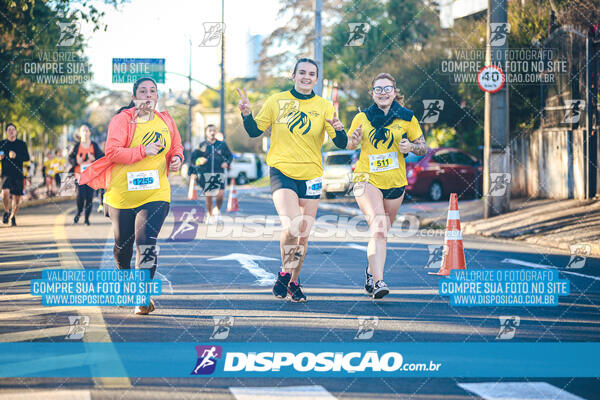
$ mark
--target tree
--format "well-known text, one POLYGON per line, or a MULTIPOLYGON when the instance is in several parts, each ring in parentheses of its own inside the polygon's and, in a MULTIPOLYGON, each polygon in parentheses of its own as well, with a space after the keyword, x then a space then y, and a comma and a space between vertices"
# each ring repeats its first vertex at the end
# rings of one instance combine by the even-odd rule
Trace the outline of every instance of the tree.
MULTIPOLYGON (((58 80, 67 74, 66 68, 78 69, 82 77, 89 77, 87 61, 84 51, 84 41, 77 29, 73 29, 81 20, 92 23, 95 30, 106 28, 101 21, 104 14, 89 0, 58 0, 52 1, 30 0, 0 0, 3 17, 0 22, 0 109, 2 109, 4 122, 14 121, 34 139, 34 143, 39 144, 44 133, 50 136, 61 126, 72 122, 81 117, 87 104, 88 92, 84 79, 72 84, 58 84, 58 80), (44 70, 39 66, 45 63, 50 65, 51 71, 44 70), (50 75, 57 77, 57 81, 49 80, 50 75), (63 71, 55 69, 57 65, 62 65, 63 71)), ((104 0, 106 4, 116 6, 123 0, 104 0)))

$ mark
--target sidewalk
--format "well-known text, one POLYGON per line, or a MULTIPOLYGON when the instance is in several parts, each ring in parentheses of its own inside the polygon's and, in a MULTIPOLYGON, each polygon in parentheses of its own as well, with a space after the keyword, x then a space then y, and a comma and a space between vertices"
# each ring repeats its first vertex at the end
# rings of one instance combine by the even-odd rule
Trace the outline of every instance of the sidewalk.
POLYGON ((38 174, 33 176, 31 184, 25 190, 26 194, 23 199, 19 207, 21 209, 41 205, 52 203, 56 203, 60 202, 71 201, 75 199, 77 195, 46 197, 46 190, 43 184, 43 178, 38 174), (36 187, 38 188, 36 191, 36 198, 32 198, 30 193, 32 188, 36 187))
POLYGON ((483 219, 483 200, 475 203, 463 210, 459 204, 461 218, 464 234, 475 234, 492 237, 513 239, 569 251, 570 245, 581 244, 590 244, 591 256, 600 257, 600 200, 556 200, 548 199, 538 200, 512 199, 511 204, 511 212, 488 219, 483 219))

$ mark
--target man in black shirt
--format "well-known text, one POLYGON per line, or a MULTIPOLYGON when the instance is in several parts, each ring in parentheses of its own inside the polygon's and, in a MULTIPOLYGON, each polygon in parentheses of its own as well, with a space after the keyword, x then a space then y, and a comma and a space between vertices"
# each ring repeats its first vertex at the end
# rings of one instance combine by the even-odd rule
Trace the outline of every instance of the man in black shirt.
POLYGON ((231 163, 233 156, 225 141, 217 140, 217 129, 215 125, 210 124, 205 129, 206 140, 200 144, 198 149, 194 150, 191 156, 191 164, 192 180, 196 176, 196 181, 202 194, 206 196, 206 221, 210 222, 212 217, 218 220, 224 197, 225 179, 226 179, 225 172, 231 163), (213 209, 212 203, 216 193, 216 205, 213 209))
POLYGON ((2 167, 2 194, 4 210, 2 223, 7 224, 10 218, 12 226, 16 226, 16 222, 15 217, 23 195, 24 180, 23 167, 23 162, 31 160, 30 159, 26 143, 24 141, 17 139, 17 130, 15 125, 11 123, 6 126, 7 139, 0 141, 0 160, 2 167), (10 195, 12 195, 12 211, 10 211, 10 195))

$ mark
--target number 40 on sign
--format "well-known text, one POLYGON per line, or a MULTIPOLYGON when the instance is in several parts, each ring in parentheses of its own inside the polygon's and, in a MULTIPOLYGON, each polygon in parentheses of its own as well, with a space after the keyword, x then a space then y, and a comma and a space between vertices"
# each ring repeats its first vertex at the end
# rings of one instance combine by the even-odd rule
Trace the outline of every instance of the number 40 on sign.
POLYGON ((477 78, 477 83, 481 90, 491 93, 495 93, 502 89, 504 85, 505 81, 505 75, 500 68, 494 65, 489 65, 481 68, 478 73, 477 78))

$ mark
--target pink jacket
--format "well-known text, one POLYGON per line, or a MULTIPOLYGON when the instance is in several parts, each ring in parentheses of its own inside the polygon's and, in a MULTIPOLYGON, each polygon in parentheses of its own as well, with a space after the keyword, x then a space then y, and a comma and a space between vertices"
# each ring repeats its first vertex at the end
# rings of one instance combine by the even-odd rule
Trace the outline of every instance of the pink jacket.
MULTIPOLYGON (((133 164, 143 159, 146 155, 144 145, 140 145, 134 148, 129 148, 134 136, 137 123, 131 123, 135 111, 135 107, 122 111, 111 119, 108 129, 108 136, 106 141, 105 156, 92 163, 81 175, 79 182, 80 186, 86 184, 94 189, 107 188, 110 179, 112 168, 115 164, 133 164)), ((155 112, 166 124, 169 130, 171 137, 171 147, 166 155, 167 171, 168 176, 169 167, 172 157, 176 156, 180 156, 183 163, 183 148, 180 135, 176 125, 171 116, 166 111, 162 112, 155 112)))

